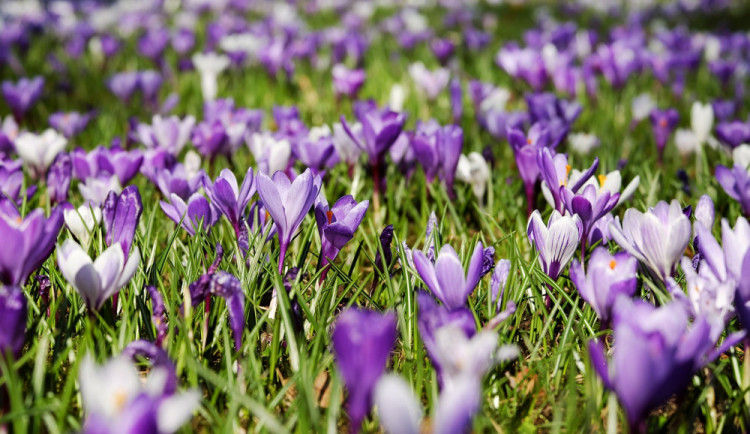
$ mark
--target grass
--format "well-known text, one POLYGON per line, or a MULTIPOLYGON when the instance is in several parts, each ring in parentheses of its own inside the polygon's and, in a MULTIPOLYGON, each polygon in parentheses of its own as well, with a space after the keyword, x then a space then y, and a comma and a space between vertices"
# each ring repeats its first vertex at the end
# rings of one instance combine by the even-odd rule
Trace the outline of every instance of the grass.
MULTIPOLYGON (((287 298, 276 269, 278 244, 257 233, 251 238, 249 260, 243 264, 231 225, 223 218, 211 232, 190 237, 164 216, 158 205, 160 194, 142 175, 135 178, 146 205, 135 240, 143 255, 138 272, 121 292, 116 314, 110 302, 95 316, 86 311, 81 298, 60 274, 54 253, 38 272, 49 277, 53 289, 49 304, 43 303, 33 282, 24 287, 29 303, 26 344, 19 359, 0 359, 0 388, 7 390, 7 412, 0 414, 0 425, 8 424, 16 432, 64 432, 81 430, 83 417, 77 375, 82 355, 90 353, 100 362, 121 352, 131 340, 155 338, 151 318, 151 301, 144 285, 154 285, 164 295, 169 326, 166 349, 176 364, 181 387, 201 390, 202 404, 184 431, 333 432, 348 428, 343 403, 345 392, 330 353, 330 327, 337 313, 351 304, 398 313, 399 339, 388 368, 402 375, 420 398, 430 421, 438 395, 435 371, 428 360, 417 329, 415 292, 421 283, 415 273, 401 266, 407 262, 401 243, 420 249, 430 211, 438 215, 437 241, 454 246, 465 263, 477 239, 496 248, 495 259, 508 258, 513 262, 503 304, 516 303, 517 313, 495 329, 501 343, 515 343, 521 350, 521 359, 495 367, 484 381, 483 405, 472 426, 475 432, 599 431, 626 426, 625 417, 589 366, 585 343, 601 334, 595 312, 581 300, 566 274, 556 283, 545 277, 526 238, 525 201, 510 147, 480 129, 464 96, 464 153, 490 147, 496 158, 486 207, 479 206, 468 186, 459 183, 456 200, 450 200, 440 184, 427 185, 419 168, 407 179, 393 164, 387 168, 388 189, 379 216, 370 210, 355 237, 341 253, 324 283, 318 283, 319 238, 312 215, 307 217, 288 252, 287 267, 300 267, 287 298), (212 303, 210 311, 190 308, 182 315, 180 305, 189 302, 188 284, 197 279, 212 261, 217 242, 226 252, 220 267, 240 278, 246 298, 246 326, 241 350, 234 352, 224 303, 212 303), (399 259, 386 274, 374 267, 379 232, 389 223, 395 227, 394 254, 399 259), (290 298, 297 300, 310 327, 303 333, 295 333, 289 311, 290 298), (271 320, 266 310, 273 288, 279 289, 280 314, 271 320), (545 308, 542 289, 550 284, 551 308, 545 308)), ((600 136, 603 145, 588 156, 571 155, 572 167, 587 167, 596 155, 601 159, 600 171, 614 170, 621 158, 629 161, 622 171, 624 183, 639 174, 641 183, 629 206, 641 209, 672 198, 693 206, 704 192, 716 202, 717 214, 733 220, 741 214, 738 204, 727 197, 713 178, 710 167, 731 161, 724 153, 706 148, 704 165, 680 157, 670 142, 663 167, 656 164, 656 149, 647 123, 630 130, 630 100, 640 92, 650 92, 661 107, 674 106, 680 111, 682 126, 687 125, 691 101, 734 96, 730 90, 719 88, 704 64, 696 74, 688 75, 683 98, 676 97, 649 74, 633 78, 620 90, 601 81, 596 99, 577 96, 585 110, 573 128, 600 136), (675 174, 679 168, 688 171, 693 195, 686 194, 675 174)), ((44 95, 22 126, 35 132, 45 127, 47 116, 57 110, 97 110, 95 121, 68 146, 89 149, 127 134, 129 116, 148 122, 151 112, 138 99, 124 105, 105 89, 104 80, 114 72, 156 67, 135 54, 134 40, 105 65, 87 53, 80 59, 68 59, 59 41, 45 34, 35 39, 28 52, 20 55, 24 76, 44 75, 47 81, 44 95), (56 55, 68 71, 56 73, 47 56, 56 55)), ((748 430, 748 411, 740 373, 743 351, 736 348, 695 376, 689 389, 652 413, 647 428, 657 431, 701 431, 748 430)), ((300 62, 293 82, 271 79, 260 66, 230 71, 219 78, 219 97, 232 97, 238 105, 267 110, 266 128, 273 128, 269 113, 273 105, 297 105, 304 120, 310 126, 337 121, 341 112, 351 119, 351 103, 334 99, 329 73, 300 62)), ((420 118, 449 122, 451 105, 445 92, 433 103, 422 98, 405 72, 411 62, 422 59, 430 68, 437 65, 424 44, 411 51, 402 51, 390 35, 377 38, 364 56, 368 77, 361 96, 384 103, 394 82, 407 86, 408 129, 420 118)), ((493 60, 498 48, 509 40, 518 40, 533 23, 533 8, 507 6, 490 10, 498 20, 491 46, 477 53, 459 52, 457 71, 461 80, 479 79, 512 89, 511 107, 522 107, 527 87, 499 70, 493 60)), ((175 113, 202 116, 202 103, 197 73, 185 71, 167 79, 160 96, 175 92, 181 97, 175 113)), ((328 201, 350 193, 359 200, 370 198, 373 184, 361 167, 355 186, 343 166, 328 171, 323 184, 328 201)), ((493 317, 489 278, 483 279, 469 301, 479 326, 493 317)), ((231 168, 240 177, 254 161, 244 146, 233 159, 231 168)), ((89 252, 95 257, 104 249, 103 230, 97 227, 89 252)), ((43 187, 24 208, 48 207, 43 187)), ((212 168, 203 163, 212 178, 230 162, 220 157, 212 168)), ((331 24, 337 17, 311 16, 311 26, 331 24)), ((374 415, 363 424, 364 432, 379 430, 374 415)), ((3 80, 19 77, 5 66, 0 71, 3 80)), ((82 203, 74 182, 71 203, 82 203)), ((433 10, 428 15, 434 24, 441 15, 433 10)), ((174 67, 177 58, 170 52, 166 61, 174 67)), ((740 330, 735 319, 727 330, 740 330)), ((70 236, 63 230, 59 242, 70 236)), ((585 26, 588 16, 577 17, 585 26)), ((748 114, 740 107, 739 119, 748 114)))

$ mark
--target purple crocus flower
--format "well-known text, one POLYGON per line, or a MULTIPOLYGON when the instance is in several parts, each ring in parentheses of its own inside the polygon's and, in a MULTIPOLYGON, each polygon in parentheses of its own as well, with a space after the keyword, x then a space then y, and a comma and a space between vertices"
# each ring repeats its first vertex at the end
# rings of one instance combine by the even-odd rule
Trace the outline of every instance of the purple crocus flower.
POLYGON ((175 194, 184 200, 186 200, 192 195, 197 192, 201 185, 201 181, 205 175, 202 169, 194 173, 189 173, 183 164, 177 163, 171 168, 162 169, 157 171, 155 183, 164 197, 168 197, 172 194, 175 194))
POLYGON ((665 147, 670 136, 676 127, 679 120, 679 115, 676 109, 667 109, 665 110, 653 109, 648 119, 650 119, 655 140, 657 146, 659 162, 661 163, 665 147))
POLYGON ((110 192, 103 204, 103 209, 102 213, 105 231, 105 241, 108 247, 118 242, 123 250, 125 258, 129 257, 135 234, 143 209, 140 193, 137 186, 132 185, 127 187, 120 193, 110 192))
POLYGON ((210 122, 206 121, 198 123, 193 130, 191 138, 193 143, 198 151, 205 157, 212 161, 220 154, 230 155, 227 146, 227 137, 224 125, 220 121, 216 120, 210 122))
POLYGON ((688 329, 688 316, 681 302, 672 302, 658 308, 641 301, 634 301, 622 296, 614 307, 614 337, 615 345, 612 358, 608 363, 602 342, 590 341, 589 348, 592 364, 605 386, 616 394, 621 405, 625 410, 631 430, 645 432, 645 420, 651 410, 666 401, 671 395, 681 392, 689 383, 694 373, 742 338, 743 333, 729 336, 719 349, 715 349, 716 341, 710 337, 710 327, 704 317, 696 318, 688 329))
POLYGON ((613 193, 606 189, 601 189, 596 186, 591 184, 587 184, 577 193, 573 190, 564 186, 560 188, 562 197, 562 201, 567 211, 580 217, 582 225, 581 240, 582 243, 581 248, 582 257, 585 254, 586 244, 590 230, 596 222, 610 212, 619 203, 620 193, 613 193))
POLYGON ((385 155, 401 134, 405 120, 405 115, 388 110, 382 111, 376 108, 361 110, 357 115, 358 119, 362 126, 362 135, 355 135, 343 115, 341 117, 342 126, 355 144, 369 155, 369 164, 372 170, 376 191, 380 192, 386 180, 380 178, 385 162, 385 155))
POLYGON ((138 86, 139 78, 139 73, 135 71, 128 71, 126 72, 118 73, 109 78, 107 85, 111 92, 124 103, 128 102, 138 86))
POLYGON ((441 64, 445 65, 450 59, 453 55, 455 51, 455 44, 448 39, 443 39, 437 38, 432 40, 430 44, 430 48, 433 54, 441 64))
POLYGON ((351 422, 351 432, 358 433, 364 418, 371 409, 374 387, 384 371, 397 336, 396 317, 393 312, 382 314, 371 311, 350 308, 340 314, 334 326, 332 334, 333 352, 338 369, 348 390, 347 409, 351 422))
MULTIPOLYGON (((256 187, 252 168, 248 168, 241 185, 239 185, 235 176, 230 169, 223 169, 212 184, 209 177, 204 175, 202 183, 204 189, 212 204, 228 219, 234 230, 239 242, 243 237, 242 233, 247 230, 244 219, 245 210, 251 198, 255 193, 256 187)), ((239 245, 246 250, 249 246, 245 246, 239 245)))
POLYGON ((451 107, 452 119, 454 124, 460 123, 463 112, 463 97, 461 81, 455 77, 450 83, 449 88, 451 107))
POLYGON ((326 168, 331 167, 336 161, 338 156, 334 144, 332 135, 320 135, 317 137, 312 133, 307 136, 295 141, 294 152, 296 158, 306 166, 312 170, 314 174, 324 176, 326 168))
POLYGON ((618 297, 622 295, 632 297, 637 289, 637 273, 638 261, 627 253, 622 252, 611 255, 605 247, 597 247, 590 257, 586 271, 584 271, 583 265, 574 259, 570 267, 570 277, 582 298, 592 307, 602 322, 603 328, 609 327, 611 319, 611 312, 618 297))
POLYGON ((87 126, 93 115, 92 113, 88 113, 70 112, 66 113, 60 112, 56 112, 49 116, 48 123, 54 128, 63 134, 68 140, 83 131, 87 126))
POLYGON ((315 216, 321 240, 320 266, 324 269, 320 279, 325 279, 328 269, 327 264, 335 259, 341 249, 350 241, 365 215, 369 206, 369 201, 365 200, 357 203, 351 195, 346 195, 337 200, 331 208, 325 199, 320 200, 315 207, 315 216))
POLYGON ((23 285, 31 273, 38 269, 53 251, 57 237, 63 223, 63 212, 59 207, 53 208, 48 219, 42 209, 35 209, 23 218, 11 203, 9 206, 0 206, 0 238, 13 248, 4 249, 0 253, 0 282, 6 285, 23 285))
POLYGON ((158 102, 158 94, 163 82, 163 78, 160 72, 152 70, 145 70, 138 73, 138 87, 142 93, 144 101, 150 105, 150 107, 156 107, 158 102))
POLYGON ((332 68, 333 86, 337 97, 343 95, 353 99, 356 98, 366 78, 366 72, 362 69, 350 69, 342 64, 337 64, 332 68))
POLYGON ((715 176, 718 182, 729 196, 739 202, 744 215, 750 216, 750 174, 746 168, 736 165, 731 170, 723 165, 717 165, 715 172, 715 176))
POLYGON ((137 44, 138 52, 147 58, 155 62, 159 63, 163 53, 166 48, 170 38, 169 30, 165 28, 151 28, 142 36, 138 39, 137 44))
POLYGON ((654 207, 644 213, 632 208, 626 211, 621 225, 618 217, 609 226, 611 238, 622 248, 635 257, 652 271, 655 277, 664 282, 672 275, 677 263, 682 256, 691 238, 691 226, 688 218, 684 213, 678 201, 674 200, 669 204, 661 201, 654 207))
POLYGON ((8 155, 14 152, 15 148, 14 142, 20 133, 20 130, 18 124, 12 116, 6 116, 0 125, 0 155, 4 154, 8 155))
POLYGON ((484 250, 481 242, 478 242, 472 254, 466 273, 456 252, 450 245, 443 245, 434 266, 421 250, 413 252, 413 261, 416 269, 421 278, 432 293, 436 297, 449 309, 457 309, 465 307, 469 295, 473 292, 479 281, 482 273, 484 250))
POLYGON ((47 176, 48 194, 52 203, 56 204, 60 204, 66 201, 67 199, 72 176, 72 163, 70 155, 66 153, 59 153, 48 171, 47 176))
POLYGON ((27 301, 22 289, 16 286, 5 286, 0 289, 0 354, 4 355, 9 352, 16 357, 20 354, 25 342, 25 333, 27 317, 27 301))
POLYGON ((719 141, 725 145, 733 149, 744 143, 750 143, 750 123, 739 121, 731 121, 729 122, 722 122, 716 125, 716 136, 719 141))
POLYGON ((244 306, 245 298, 241 283, 235 276, 225 271, 217 270, 223 256, 223 247, 218 243, 216 257, 213 263, 205 274, 201 275, 198 280, 190 284, 189 288, 191 297, 191 306, 196 307, 205 300, 207 304, 205 309, 210 309, 209 304, 210 296, 215 295, 224 298, 226 302, 229 314, 229 322, 233 332, 235 344, 235 350, 239 351, 241 347, 243 333, 245 325, 244 306))
POLYGON ((424 170, 428 182, 432 182, 438 173, 445 181, 447 190, 450 196, 454 195, 453 187, 457 165, 463 146, 463 132, 460 126, 453 125, 441 126, 434 120, 427 123, 418 123, 416 130, 411 140, 416 159, 420 162, 424 170))
POLYGON ((21 190, 23 184, 24 178, 22 167, 22 162, 18 160, 13 161, 0 159, 0 193, 8 197, 12 201, 17 204, 22 201, 21 190))
POLYGON ((126 184, 137 174, 144 159, 143 152, 139 149, 126 151, 119 147, 107 148, 100 146, 88 152, 79 147, 70 153, 72 159, 73 175, 80 180, 85 180, 91 177, 108 177, 115 174, 122 185, 126 184))
POLYGON ((527 212, 529 217, 535 208, 534 203, 534 195, 536 183, 540 176, 540 169, 537 160, 539 151, 543 148, 548 146, 549 142, 549 132, 544 124, 540 123, 536 123, 529 129, 528 134, 524 134, 520 129, 514 128, 507 128, 506 135, 514 153, 517 168, 520 176, 523 181, 527 200, 527 212))
POLYGON ((6 103, 10 108, 17 122, 19 122, 37 100, 41 97, 45 83, 44 78, 39 76, 31 79, 26 78, 22 78, 15 83, 8 81, 4 81, 1 86, 2 93, 6 103))
POLYGON ((293 182, 282 172, 276 172, 271 179, 261 172, 256 176, 258 194, 264 206, 274 221, 279 237, 280 250, 278 268, 279 274, 283 273, 283 262, 292 237, 301 224, 305 216, 312 206, 320 191, 320 178, 314 175, 308 168, 302 174, 295 178, 293 182))
POLYGON ((161 347, 168 332, 168 328, 166 312, 163 296, 155 286, 149 285, 145 289, 147 290, 151 298, 152 304, 152 317, 151 315, 152 322, 156 330, 156 345, 161 347))
POLYGON ((545 225, 538 210, 535 210, 530 217, 527 228, 527 236, 539 254, 539 259, 543 270, 553 281, 557 280, 565 267, 572 258, 578 246, 582 230, 582 225, 579 215, 562 215, 554 209, 547 224, 545 225))
POLYGON ((191 136, 195 120, 194 116, 188 116, 182 119, 176 116, 171 116, 165 118, 159 115, 155 115, 152 120, 152 124, 139 124, 137 128, 138 139, 147 147, 152 148, 161 148, 175 155, 179 154, 191 136))
POLYGON ((219 215, 209 204, 206 198, 199 193, 195 193, 188 199, 187 203, 174 193, 170 194, 170 202, 159 201, 162 209, 169 218, 176 223, 181 225, 184 230, 193 237, 201 225, 204 231, 208 232, 218 219, 219 215))
POLYGON ((551 203, 555 209, 562 213, 565 207, 563 201, 563 187, 573 193, 578 192, 591 178, 598 167, 599 161, 597 157, 594 162, 589 168, 574 179, 570 178, 571 172, 571 168, 568 164, 568 159, 566 154, 555 154, 547 148, 542 148, 537 155, 537 162, 543 182, 543 192, 546 197, 552 197, 551 203), (573 184, 568 188, 570 181, 573 184))

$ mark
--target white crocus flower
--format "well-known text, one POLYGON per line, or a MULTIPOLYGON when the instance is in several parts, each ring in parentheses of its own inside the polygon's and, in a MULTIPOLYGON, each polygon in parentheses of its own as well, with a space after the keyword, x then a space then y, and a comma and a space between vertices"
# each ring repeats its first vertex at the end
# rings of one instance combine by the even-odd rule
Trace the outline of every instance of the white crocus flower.
POLYGON ((382 376, 375 386, 373 401, 377 408, 378 417, 386 432, 393 434, 418 434, 422 415, 422 409, 416 396, 405 380, 401 376, 394 374, 387 374, 382 376))
POLYGON ((258 171, 271 175, 277 171, 284 170, 287 168, 291 154, 291 143, 286 139, 278 140, 269 133, 255 133, 247 140, 247 144, 258 163, 258 171))
POLYGON ((583 133, 573 133, 568 136, 568 140, 571 147, 574 151, 580 154, 586 155, 590 153, 593 149, 597 148, 600 144, 598 137, 593 134, 583 133))
POLYGON ((650 94, 645 93, 637 96, 633 99, 631 103, 631 107, 632 117, 634 121, 639 122, 648 117, 652 111, 652 110, 656 108, 656 103, 652 98, 650 94))
POLYGON ((197 53, 193 55, 192 60, 195 67, 200 74, 202 94, 205 101, 215 100, 218 90, 217 79, 218 75, 222 72, 229 66, 230 60, 227 56, 210 52, 208 53, 197 53))
POLYGON ((62 152, 67 144, 67 139, 55 130, 51 129, 47 129, 42 134, 36 134, 29 132, 23 132, 16 137, 14 144, 17 152, 20 157, 32 171, 35 177, 39 178, 44 175, 58 154, 62 152))
POLYGON ((472 189, 479 202, 482 203, 482 199, 485 193, 490 176, 490 170, 489 166, 482 155, 476 152, 472 152, 467 156, 462 154, 459 159, 456 171, 456 178, 472 185, 472 189))
POLYGON ((691 108, 691 128, 696 137, 699 145, 705 143, 709 136, 710 136, 714 121, 714 114, 712 105, 710 103, 702 104, 696 101, 693 104, 691 108))
POLYGON ((394 84, 391 88, 389 96, 389 101, 388 106, 390 110, 397 112, 403 111, 403 107, 406 96, 406 90, 402 85, 398 84, 394 84))
POLYGON ((101 205, 105 200, 110 191, 121 193, 122 189, 119 179, 115 174, 110 177, 91 177, 86 179, 85 182, 78 184, 79 191, 84 200, 91 202, 97 206, 101 205))
POLYGON ((675 132, 675 144, 679 151, 682 156, 687 156, 695 152, 701 142, 699 141, 698 137, 693 130, 683 129, 677 129, 675 132))
POLYGON ((194 179, 199 174, 201 170, 201 166, 202 162, 201 157, 198 153, 191 149, 185 155, 183 164, 186 174, 186 179, 194 179))
MULTIPOLYGON (((620 170, 615 170, 605 174, 601 174, 595 177, 590 178, 579 188, 579 192, 584 190, 589 185, 594 185, 597 189, 597 196, 606 190, 612 195, 620 192, 620 197, 616 206, 618 206, 629 199, 632 196, 639 184, 640 179, 637 175, 621 192, 622 186, 622 182, 620 170)), ((574 168, 569 175, 568 180, 568 185, 575 185, 584 173, 574 168)))
POLYGON ((428 70, 422 62, 417 62, 409 65, 409 73, 415 83, 427 96, 431 100, 436 98, 443 89, 447 86, 450 79, 450 71, 444 68, 438 68, 434 70, 428 70))
MULTIPOLYGON (((362 153, 362 149, 354 142, 344 129, 342 124, 337 122, 333 124, 333 144, 341 160, 346 162, 350 166, 355 165, 362 153)), ((354 123, 350 123, 349 126, 351 133, 357 137, 361 137, 363 129, 361 123, 358 122, 354 123)))
POLYGON ((64 220, 69 230, 82 245, 88 246, 92 234, 100 222, 102 217, 102 212, 100 208, 91 204, 85 204, 75 209, 64 210, 64 220))
POLYGON ((738 165, 746 169, 750 166, 750 145, 746 144, 742 144, 737 147, 733 149, 732 154, 734 165, 738 165))
POLYGON ((88 308, 95 311, 100 309, 106 300, 117 292, 130 281, 140 262, 140 254, 137 246, 132 249, 126 261, 123 250, 119 242, 110 246, 93 261, 79 244, 68 238, 58 249, 58 263, 60 270, 65 278, 83 298, 88 308))

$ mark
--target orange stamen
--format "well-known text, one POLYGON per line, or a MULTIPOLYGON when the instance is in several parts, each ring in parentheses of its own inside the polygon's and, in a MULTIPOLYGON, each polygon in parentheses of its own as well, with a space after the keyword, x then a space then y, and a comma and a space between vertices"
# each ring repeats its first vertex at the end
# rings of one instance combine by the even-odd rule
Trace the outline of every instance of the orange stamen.
POLYGON ((616 266, 616 262, 615 260, 611 260, 609 264, 610 269, 614 270, 616 266))
POLYGON ((529 137, 527 140, 527 144, 531 145, 533 143, 531 139, 529 137))
POLYGON ((328 220, 328 224, 332 224, 333 212, 329 210, 329 211, 326 212, 327 220, 328 220))

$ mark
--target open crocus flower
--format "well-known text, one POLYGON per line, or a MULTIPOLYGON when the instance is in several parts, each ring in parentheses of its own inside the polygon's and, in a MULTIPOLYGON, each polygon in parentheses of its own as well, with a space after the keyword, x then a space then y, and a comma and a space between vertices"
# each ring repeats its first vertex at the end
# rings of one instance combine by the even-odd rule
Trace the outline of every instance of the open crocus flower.
POLYGON ((13 247, 0 250, 0 282, 6 285, 21 285, 25 283, 30 274, 40 267, 54 249, 58 234, 63 223, 63 212, 59 207, 53 208, 48 219, 42 209, 35 209, 22 218, 14 206, 7 201, 0 198, 0 240, 13 247))
POLYGON ((466 273, 456 252, 450 245, 444 245, 440 251, 434 265, 429 260, 421 250, 413 251, 413 260, 415 268, 427 287, 448 309, 457 309, 465 307, 468 297, 474 290, 478 283, 481 276, 484 250, 481 242, 478 242, 471 257, 466 273))
POLYGON ((170 203, 164 201, 160 201, 160 205, 165 214, 174 222, 181 225, 184 230, 193 237, 196 233, 197 229, 201 226, 206 233, 214 225, 220 216, 209 204, 206 198, 199 193, 192 194, 187 203, 174 193, 170 195, 170 203))
POLYGON ((218 90, 217 79, 219 74, 229 67, 230 60, 227 56, 214 53, 195 53, 192 58, 193 64, 200 75, 202 92, 204 101, 215 100, 218 90))
POLYGON ((102 217, 102 213, 100 208, 91 204, 85 204, 75 209, 69 209, 64 211, 64 217, 65 223, 69 230, 82 245, 88 246, 92 234, 100 222, 102 217))
POLYGON ((603 247, 598 247, 593 252, 589 260, 586 272, 582 264, 574 260, 570 267, 570 277, 582 298, 592 307, 602 322, 603 327, 609 327, 611 319, 611 312, 617 299, 621 295, 632 297, 637 288, 637 260, 626 252, 622 252, 612 255, 603 247))
MULTIPOLYGON (((103 366, 97 366, 89 354, 83 359, 79 372, 79 378, 84 408, 87 416, 83 432, 88 434, 99 433, 112 434, 122 432, 131 432, 167 434, 177 431, 188 420, 200 402, 200 394, 196 391, 175 393, 176 382, 166 380, 175 376, 173 364, 162 363, 153 367, 144 382, 135 364, 127 355, 123 354, 108 361, 103 366)), ((164 353, 161 358, 168 358, 164 353)))
POLYGON ((201 169, 195 172, 191 172, 185 165, 178 163, 172 167, 160 169, 155 172, 153 181, 156 185, 163 196, 168 198, 171 194, 175 194, 184 200, 186 200, 200 189, 202 180, 206 173, 201 169))
POLYGON ((339 96, 343 95, 355 99, 366 78, 366 72, 362 69, 350 69, 342 64, 336 64, 332 69, 333 84, 336 95, 339 96))
POLYGON ((240 233, 244 224, 244 216, 245 210, 251 198, 255 193, 255 188, 254 177, 252 168, 248 168, 240 187, 233 172, 228 169, 223 169, 212 184, 210 180, 207 176, 203 177, 203 187, 212 203, 231 223, 237 237, 240 238, 240 233))
POLYGON ((278 268, 279 274, 282 274, 284 258, 292 237, 301 224, 305 216, 312 206, 320 191, 321 180, 318 176, 314 176, 310 170, 306 169, 302 174, 295 178, 293 182, 282 172, 276 172, 271 178, 260 172, 257 177, 257 189, 264 206, 273 219, 279 236, 280 251, 278 268))
POLYGON ((602 342, 590 341, 589 348, 592 364, 605 386, 616 394, 621 405, 625 410, 631 431, 645 431, 644 422, 650 411, 667 400, 671 395, 681 392, 689 383, 694 373, 741 339, 744 333, 727 336, 720 349, 715 349, 716 341, 710 337, 708 323, 703 317, 696 318, 688 329, 688 315, 680 302, 672 302, 657 308, 645 302, 631 300, 622 296, 616 304, 614 311, 614 339, 615 345, 611 361, 607 362, 602 342))
POLYGON ((84 130, 93 116, 93 113, 88 113, 70 112, 68 113, 58 112, 51 115, 48 120, 50 125, 65 136, 68 140, 84 130))
POLYGON ((126 261, 122 248, 118 243, 109 247, 93 261, 82 247, 74 241, 67 239, 58 249, 58 264, 65 279, 80 293, 89 310, 98 311, 107 299, 116 293, 127 284, 135 273, 140 261, 140 255, 137 246, 130 254, 126 261))
POLYGON ((179 154, 191 136, 192 131, 196 121, 193 116, 188 116, 182 119, 176 116, 163 117, 160 115, 154 115, 151 124, 139 124, 137 128, 137 135, 139 140, 148 148, 160 148, 165 150, 174 155, 179 154))
POLYGON ((725 145, 733 149, 742 144, 750 143, 750 123, 741 121, 730 121, 726 122, 717 123, 716 130, 716 136, 719 141, 725 145))
POLYGON ((691 227, 690 222, 683 212, 678 201, 674 200, 669 204, 662 201, 645 213, 632 208, 626 211, 621 225, 618 217, 609 227, 613 239, 622 248, 635 257, 651 270, 655 276, 664 283, 672 274, 691 238, 691 227))
MULTIPOLYGON (((337 200, 331 208, 324 199, 319 201, 315 207, 315 216, 321 240, 320 264, 323 268, 331 261, 335 259, 341 249, 350 241, 365 215, 369 206, 368 200, 357 203, 351 195, 346 195, 337 200)), ((324 278, 327 272, 327 268, 320 277, 324 278)))
POLYGON ((339 315, 334 326, 332 334, 333 350, 336 364, 348 390, 347 409, 351 422, 351 431, 355 433, 359 431, 362 421, 369 411, 372 403, 374 389, 385 368, 397 336, 396 317, 393 312, 382 314, 375 312, 350 308, 339 315))
POLYGON ((741 166, 737 164, 731 169, 721 165, 716 166, 715 175, 718 182, 727 194, 732 198, 739 202, 744 215, 750 216, 750 173, 747 168, 741 166))
POLYGON ((117 176, 113 174, 112 176, 94 177, 89 178, 78 185, 79 190, 83 199, 99 206, 103 203, 110 192, 118 193, 122 191, 122 187, 117 176))
POLYGON ((568 159, 566 154, 555 154, 553 157, 553 152, 547 148, 542 148, 537 155, 537 162, 541 175, 542 181, 542 191, 546 200, 557 210, 562 213, 564 211, 563 196, 563 187, 573 193, 578 192, 585 183, 591 178, 598 167, 599 161, 597 157, 591 167, 584 172, 575 171, 571 174, 571 168, 568 164, 568 159))
POLYGON ((582 231, 582 224, 579 215, 562 215, 554 209, 547 224, 545 225, 538 210, 535 210, 530 217, 527 229, 528 240, 535 245, 543 271, 553 280, 557 280, 565 267, 572 258, 578 246, 582 231))
POLYGON ((445 87, 447 86, 450 79, 450 70, 443 68, 438 68, 435 70, 431 71, 426 68, 422 62, 417 62, 409 65, 409 73, 415 83, 427 96, 430 100, 434 100, 445 87))
POLYGON ((43 77, 39 76, 30 79, 26 78, 22 78, 15 83, 8 81, 2 82, 1 90, 6 103, 11 109, 16 120, 19 122, 35 102, 41 97, 43 90, 45 81, 43 77))
POLYGON ((36 134, 29 132, 22 132, 15 140, 15 148, 17 153, 30 169, 34 177, 38 179, 43 176, 58 154, 63 151, 67 144, 65 137, 50 128, 40 134, 36 134))
POLYGON ((581 219, 582 227, 581 239, 582 245, 582 257, 585 253, 586 245, 590 231, 594 224, 611 211, 617 204, 619 200, 619 193, 612 193, 606 189, 600 189, 596 185, 585 185, 577 192, 564 186, 560 187, 563 205, 569 213, 577 215, 581 219))
POLYGON ((571 133, 568 137, 568 142, 572 149, 576 152, 580 154, 585 155, 589 154, 592 150, 600 146, 600 141, 598 137, 593 134, 589 133, 571 133))

